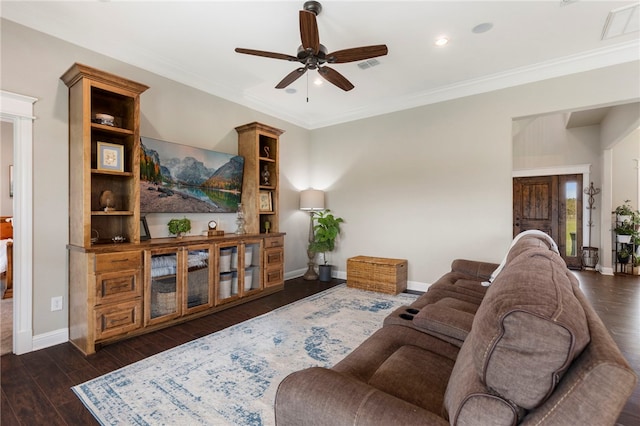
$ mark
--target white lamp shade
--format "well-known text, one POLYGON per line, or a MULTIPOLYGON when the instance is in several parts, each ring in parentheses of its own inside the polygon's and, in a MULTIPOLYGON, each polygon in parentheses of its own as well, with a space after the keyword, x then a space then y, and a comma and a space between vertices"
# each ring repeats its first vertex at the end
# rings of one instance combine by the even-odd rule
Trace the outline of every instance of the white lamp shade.
POLYGON ((308 211, 316 211, 324 209, 324 192, 320 190, 311 189, 307 189, 300 193, 300 209, 308 211))

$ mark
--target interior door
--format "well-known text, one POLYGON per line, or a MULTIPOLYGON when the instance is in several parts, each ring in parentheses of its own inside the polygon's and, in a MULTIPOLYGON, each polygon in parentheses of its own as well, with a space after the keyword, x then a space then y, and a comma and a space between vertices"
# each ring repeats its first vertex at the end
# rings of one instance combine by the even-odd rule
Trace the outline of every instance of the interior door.
POLYGON ((582 184, 582 175, 562 175, 558 176, 548 176, 513 178, 513 237, 522 231, 534 229, 540 230, 551 236, 558 245, 561 256, 570 268, 581 268, 580 248, 582 247, 582 184))

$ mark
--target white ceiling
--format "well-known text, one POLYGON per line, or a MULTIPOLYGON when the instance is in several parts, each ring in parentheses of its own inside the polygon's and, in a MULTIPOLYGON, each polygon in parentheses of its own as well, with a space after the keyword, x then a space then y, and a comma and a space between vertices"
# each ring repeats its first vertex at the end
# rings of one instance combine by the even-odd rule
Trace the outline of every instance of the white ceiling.
POLYGON ((640 59, 640 33, 638 29, 638 6, 629 23, 632 32, 603 40, 602 35, 610 10, 640 4, 636 1, 406 1, 321 1, 323 9, 317 19, 321 42, 330 51, 375 44, 388 44, 389 55, 378 58, 380 65, 363 70, 353 63, 331 65, 356 86, 347 93, 326 82, 320 86, 313 84, 318 72, 311 71, 291 85, 296 94, 273 88, 286 75, 297 67, 297 63, 234 53, 234 47, 240 47, 294 55, 300 43, 298 13, 305 1, 137 1, 119 1, 43 2, 2 0, 0 12, 2 17, 218 96, 310 129, 553 77, 640 59), (451 42, 444 48, 434 47, 433 40, 440 34, 449 35, 451 42), (486 21, 494 25, 489 32, 474 34, 472 28, 486 21))

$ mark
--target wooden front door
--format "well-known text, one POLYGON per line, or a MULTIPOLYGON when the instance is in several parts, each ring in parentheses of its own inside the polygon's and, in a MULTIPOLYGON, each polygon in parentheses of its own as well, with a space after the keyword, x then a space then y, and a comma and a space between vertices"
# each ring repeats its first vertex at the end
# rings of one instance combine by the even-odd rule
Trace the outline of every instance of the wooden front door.
POLYGON ((551 236, 558 245, 561 256, 570 268, 581 268, 582 226, 582 175, 561 175, 553 176, 513 178, 513 237, 523 231, 534 229, 540 230, 551 236))

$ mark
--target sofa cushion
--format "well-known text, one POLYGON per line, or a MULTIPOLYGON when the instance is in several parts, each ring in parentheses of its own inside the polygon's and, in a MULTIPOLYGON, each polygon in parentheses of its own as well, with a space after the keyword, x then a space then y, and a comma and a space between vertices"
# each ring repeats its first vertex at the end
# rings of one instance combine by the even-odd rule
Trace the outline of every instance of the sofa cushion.
POLYGON ((368 384, 382 391, 432 412, 440 413, 442 407, 444 393, 447 386, 448 380, 454 365, 454 361, 430 351, 410 345, 399 348, 382 364, 369 381, 368 384))
POLYGON ((419 329, 451 337, 461 341, 465 340, 472 326, 474 315, 478 308, 478 305, 468 302, 447 297, 424 307, 414 316, 413 323, 419 329))
POLYGON ((472 332, 468 338, 473 348, 474 365, 480 378, 490 390, 526 409, 533 409, 547 399, 574 358, 579 355, 590 339, 585 313, 573 292, 573 285, 565 264, 558 254, 545 247, 536 246, 523 251, 517 256, 509 261, 490 287, 474 319, 472 332))
POLYGON ((515 425, 524 414, 523 410, 497 395, 489 393, 477 374, 473 363, 472 344, 466 343, 461 348, 453 370, 446 390, 444 406, 446 415, 449 419, 451 425, 459 426, 466 425, 515 425))

